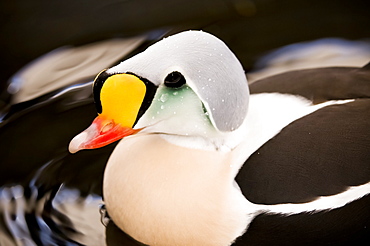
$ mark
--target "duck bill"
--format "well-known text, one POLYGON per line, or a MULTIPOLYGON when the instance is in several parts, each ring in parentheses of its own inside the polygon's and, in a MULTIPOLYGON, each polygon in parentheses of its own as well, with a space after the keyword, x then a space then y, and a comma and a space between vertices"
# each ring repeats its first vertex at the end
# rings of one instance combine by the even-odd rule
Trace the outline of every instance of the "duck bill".
POLYGON ((106 118, 101 116, 96 117, 90 126, 85 130, 79 134, 74 137, 71 141, 69 145, 69 152, 74 153, 84 149, 93 149, 103 147, 109 144, 125 137, 131 135, 135 134, 142 129, 133 129, 129 127, 124 127, 116 123, 112 120, 106 118))

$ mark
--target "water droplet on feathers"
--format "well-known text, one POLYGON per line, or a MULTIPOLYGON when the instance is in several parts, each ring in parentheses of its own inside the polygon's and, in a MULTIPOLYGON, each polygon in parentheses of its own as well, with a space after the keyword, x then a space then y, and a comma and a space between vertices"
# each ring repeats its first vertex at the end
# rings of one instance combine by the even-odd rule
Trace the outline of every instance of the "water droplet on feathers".
POLYGON ((166 102, 168 99, 168 94, 162 94, 160 98, 159 97, 159 101, 164 102, 166 102))

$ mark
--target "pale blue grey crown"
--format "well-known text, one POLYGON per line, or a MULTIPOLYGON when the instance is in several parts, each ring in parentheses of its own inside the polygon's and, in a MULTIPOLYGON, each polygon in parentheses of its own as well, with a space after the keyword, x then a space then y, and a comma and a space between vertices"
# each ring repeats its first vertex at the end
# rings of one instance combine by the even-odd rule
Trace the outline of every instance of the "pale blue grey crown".
POLYGON ((249 93, 247 81, 244 71, 240 63, 236 57, 231 51, 221 40, 210 34, 200 31, 187 31, 168 37, 153 45, 143 52, 123 62, 107 71, 109 73, 117 73, 132 72, 139 76, 147 79, 158 86, 162 84, 166 76, 173 71, 177 71, 182 73, 186 79, 188 85, 192 88, 202 101, 210 115, 212 122, 218 130, 227 132, 237 129, 243 122, 247 113, 249 93))

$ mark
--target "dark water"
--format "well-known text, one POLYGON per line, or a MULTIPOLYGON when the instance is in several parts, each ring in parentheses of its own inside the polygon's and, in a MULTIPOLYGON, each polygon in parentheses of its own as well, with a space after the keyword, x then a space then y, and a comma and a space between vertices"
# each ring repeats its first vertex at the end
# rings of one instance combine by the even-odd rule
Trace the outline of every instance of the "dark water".
MULTIPOLYGON (((101 222, 100 206, 102 205, 102 180, 106 161, 116 144, 95 150, 87 150, 71 155, 67 149, 70 140, 89 125, 96 115, 91 92, 91 84, 96 74, 108 67, 139 52, 168 32, 164 30, 149 33, 127 40, 116 40, 74 47, 63 47, 36 60, 13 76, 10 82, 1 93, 0 114, 0 246, 25 245, 140 245, 122 232, 111 221, 106 228, 101 222)), ((12 21, 4 30, 10 30, 7 39, 1 39, 0 44, 14 40, 18 43, 3 51, 8 64, 1 68, 2 74, 14 73, 19 64, 64 44, 61 40, 69 35, 79 36, 79 42, 100 39, 118 32, 133 32, 185 22, 196 28, 202 27, 201 23, 208 23, 205 30, 213 33, 225 40, 241 60, 245 68, 251 68, 257 56, 272 48, 294 41, 316 38, 331 33, 361 39, 368 30, 355 24, 369 19, 368 15, 359 15, 354 7, 344 8, 332 17, 326 17, 315 12, 326 9, 319 6, 322 1, 302 8, 292 0, 293 5, 286 4, 284 9, 275 1, 218 1, 214 8, 209 8, 210 4, 190 6, 189 1, 178 1, 182 4, 172 6, 176 11, 170 14, 165 14, 163 9, 153 7, 153 12, 147 13, 142 7, 137 15, 111 14, 121 10, 113 5, 108 12, 114 17, 125 18, 131 15, 130 25, 114 25, 111 29, 107 29, 113 22, 103 25, 97 25, 92 29, 92 20, 101 21, 96 15, 87 19, 76 19, 82 12, 79 5, 67 5, 71 8, 69 21, 64 25, 78 24, 84 32, 62 28, 52 35, 42 30, 55 30, 48 26, 44 18, 53 20, 59 15, 45 16, 32 16, 41 28, 37 29, 30 28, 26 14, 38 9, 37 5, 28 6, 20 4, 21 8, 15 16, 25 16, 23 22, 12 21), (314 28, 309 33, 297 23, 313 23, 313 19, 320 23, 320 28, 314 28), (344 17, 352 22, 333 30, 332 25, 343 22, 344 17), (291 21, 296 17, 302 18, 307 15, 303 22, 291 21), (27 45, 23 41, 25 32, 30 38, 27 45), (318 18, 312 18, 308 11, 314 12, 318 18), (241 11, 251 8, 256 12, 241 11), (97 36, 89 33, 100 32, 97 36), (143 19, 144 14, 152 14, 143 19), (133 20, 143 20, 139 24, 133 20), (208 11, 206 17, 202 11, 208 11), (40 43, 40 39, 49 41, 40 43), (243 6, 236 3, 250 4, 243 6), (21 32, 13 32, 15 28, 21 32), (350 11, 357 14, 351 15, 350 11)), ((344 3, 332 5, 336 8, 341 7, 344 3)), ((323 5, 333 10, 329 2, 323 5)), ((59 7, 49 6, 55 12, 59 7)), ((128 4, 134 1, 120 1, 128 4)), ((366 10, 360 6, 360 13, 366 10)), ((91 9, 100 9, 91 5, 91 9)))

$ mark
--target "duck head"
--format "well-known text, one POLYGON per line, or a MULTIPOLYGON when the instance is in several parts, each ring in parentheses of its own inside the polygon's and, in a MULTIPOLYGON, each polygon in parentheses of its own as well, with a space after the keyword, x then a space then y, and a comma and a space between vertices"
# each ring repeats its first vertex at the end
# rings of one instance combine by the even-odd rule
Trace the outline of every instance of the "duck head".
POLYGON ((213 143, 223 141, 228 134, 236 131, 243 123, 247 113, 249 92, 246 78, 242 66, 236 57, 224 43, 213 35, 200 31, 187 31, 166 38, 156 43, 141 53, 113 67, 103 71, 96 77, 93 87, 94 99, 98 114, 92 125, 71 140, 69 152, 74 153, 82 149, 91 149, 101 147, 125 137, 139 133, 158 134, 179 137, 194 137, 202 139, 214 139, 213 143))

